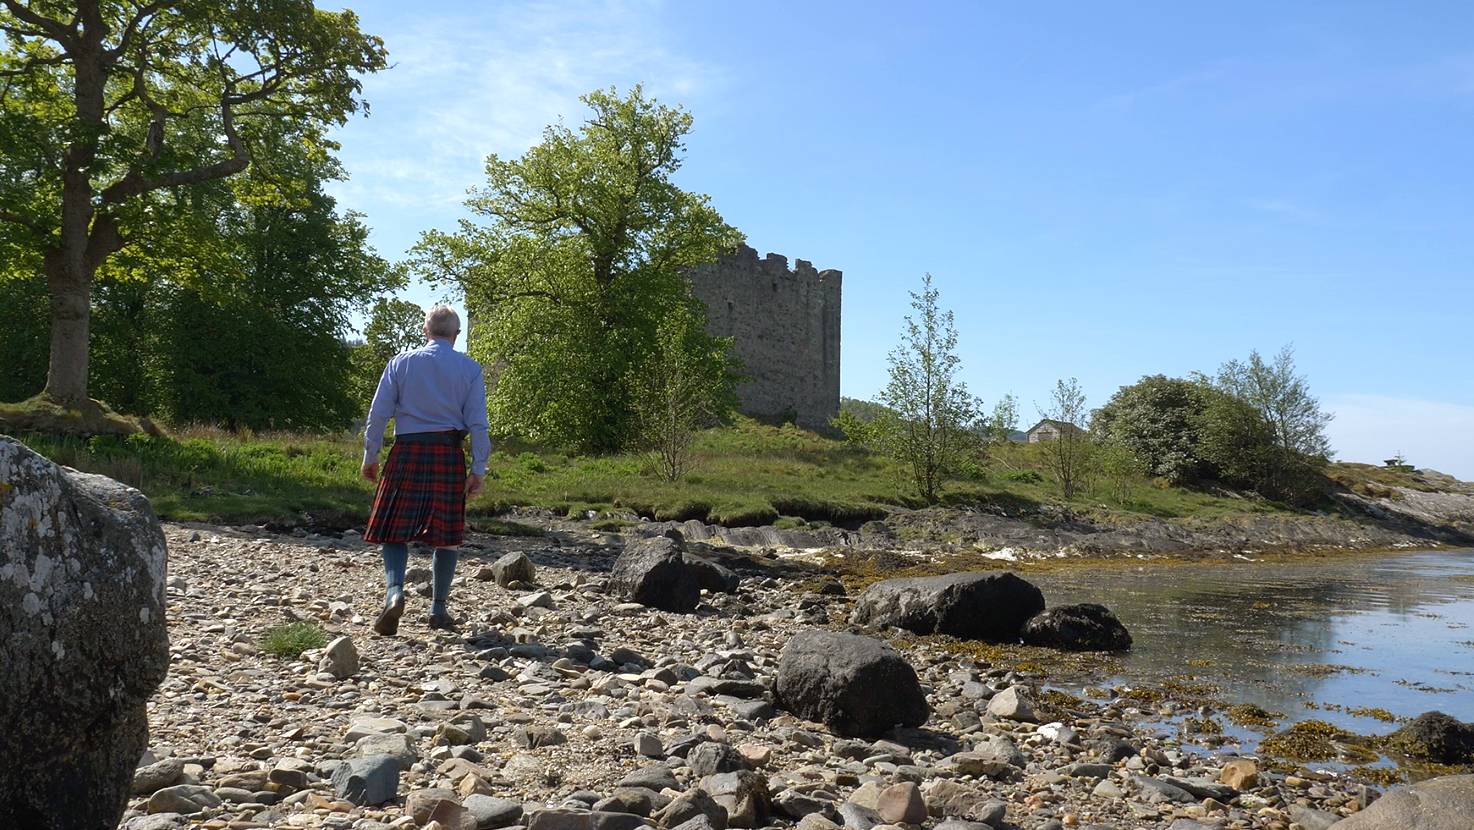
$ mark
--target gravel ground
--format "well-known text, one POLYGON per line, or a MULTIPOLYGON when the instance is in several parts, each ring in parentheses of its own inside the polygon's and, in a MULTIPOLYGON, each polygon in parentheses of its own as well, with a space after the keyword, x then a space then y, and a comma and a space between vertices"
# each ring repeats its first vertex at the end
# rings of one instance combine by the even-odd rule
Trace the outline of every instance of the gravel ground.
MULTIPOLYGON (((925 684, 934 715, 922 729, 899 730, 881 742, 842 739, 770 706, 779 655, 791 635, 812 627, 846 628, 848 601, 841 593, 808 593, 816 584, 727 559, 744 578, 738 594, 710 596, 693 615, 670 614, 620 602, 602 590, 621 537, 570 529, 537 539, 472 534, 463 552, 450 608, 463 624, 456 634, 428 630, 428 551, 411 555, 410 606, 397 637, 379 637, 370 628, 384 592, 377 549, 349 533, 343 538, 273 534, 264 529, 170 525, 168 532, 171 672, 149 705, 151 741, 123 827, 141 830, 183 827, 408 827, 615 830, 668 826, 674 811, 659 808, 684 793, 688 802, 714 758, 757 769, 745 782, 771 804, 771 815, 744 815, 727 802, 735 823, 821 830, 909 824, 958 830, 994 828, 1254 828, 1319 830, 1361 808, 1376 792, 1325 775, 1276 775, 1225 750, 1200 754, 1177 746, 1173 727, 1123 701, 1067 702, 1040 692, 1029 675, 902 638, 894 642, 925 684), (332 781, 344 759, 388 750, 412 762, 399 776, 397 797, 381 805, 355 806, 332 781), (332 637, 348 637, 358 657, 307 652, 300 660, 275 657, 260 650, 265 631, 293 620, 314 620, 332 637), (509 552, 524 552, 537 565, 535 584, 502 587, 490 579, 490 563, 509 552), (991 715, 990 698, 1016 685, 1035 703, 1033 719, 991 715), (644 767, 646 789, 632 790, 619 782, 644 767), (725 744, 734 752, 693 749, 705 743, 725 744)), ((703 553, 722 559, 733 550, 701 545, 703 553)))

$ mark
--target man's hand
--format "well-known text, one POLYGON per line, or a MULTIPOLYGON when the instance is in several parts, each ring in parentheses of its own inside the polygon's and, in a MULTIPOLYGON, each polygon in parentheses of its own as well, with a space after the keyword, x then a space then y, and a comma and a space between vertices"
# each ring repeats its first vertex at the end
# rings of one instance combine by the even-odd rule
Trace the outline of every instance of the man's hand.
POLYGON ((361 473, 364 479, 371 482, 377 482, 379 470, 379 463, 376 461, 362 464, 361 473))
POLYGON ((484 476, 471 474, 467 476, 465 487, 465 494, 468 499, 478 495, 482 492, 484 484, 484 476))

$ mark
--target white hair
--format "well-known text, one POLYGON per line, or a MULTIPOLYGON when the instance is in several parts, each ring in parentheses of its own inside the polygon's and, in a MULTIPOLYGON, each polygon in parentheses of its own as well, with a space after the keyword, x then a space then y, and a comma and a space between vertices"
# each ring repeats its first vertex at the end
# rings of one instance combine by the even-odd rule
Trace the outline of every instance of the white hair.
POLYGON ((442 337, 449 337, 459 334, 461 329, 459 316, 451 307, 444 305, 435 305, 426 313, 424 326, 431 336, 442 337))

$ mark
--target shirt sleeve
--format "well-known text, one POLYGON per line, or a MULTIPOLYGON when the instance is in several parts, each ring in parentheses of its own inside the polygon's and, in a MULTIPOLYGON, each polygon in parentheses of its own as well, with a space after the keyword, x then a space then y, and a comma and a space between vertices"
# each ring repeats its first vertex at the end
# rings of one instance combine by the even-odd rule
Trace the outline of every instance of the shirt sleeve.
POLYGON ((485 476, 487 468, 491 445, 489 438, 489 420, 487 415, 485 382, 480 365, 473 362, 474 371, 469 395, 463 406, 462 415, 471 439, 471 464, 470 471, 472 475, 485 476))
POLYGON ((397 409, 398 399, 398 390, 394 372, 396 361, 392 359, 385 367, 369 410, 364 436, 364 464, 377 462, 382 448, 384 432, 389 419, 393 417, 397 409))

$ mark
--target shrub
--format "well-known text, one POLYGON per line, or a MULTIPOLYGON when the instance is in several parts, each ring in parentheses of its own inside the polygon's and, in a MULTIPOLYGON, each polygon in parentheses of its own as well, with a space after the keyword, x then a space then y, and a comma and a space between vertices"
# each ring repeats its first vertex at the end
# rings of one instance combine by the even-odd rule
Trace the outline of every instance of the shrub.
POLYGON ((315 622, 299 621, 271 628, 262 636, 262 649, 272 655, 289 659, 297 659, 304 651, 321 648, 327 644, 327 634, 315 622))

